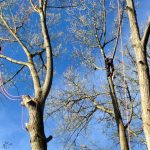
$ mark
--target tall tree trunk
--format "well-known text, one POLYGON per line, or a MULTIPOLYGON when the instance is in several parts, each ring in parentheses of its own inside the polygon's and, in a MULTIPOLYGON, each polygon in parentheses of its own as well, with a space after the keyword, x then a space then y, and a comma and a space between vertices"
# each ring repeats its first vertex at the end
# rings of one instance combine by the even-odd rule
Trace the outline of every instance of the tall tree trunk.
POLYGON ((43 115, 43 105, 39 104, 33 100, 28 96, 24 96, 23 100, 22 105, 26 107, 29 113, 29 121, 30 122, 26 123, 26 128, 30 135, 30 141, 32 149, 33 150, 47 150, 47 140, 45 136, 44 130, 43 115))
POLYGON ((108 80, 110 89, 111 99, 112 97, 112 102, 114 110, 115 118, 118 130, 120 144, 121 150, 129 150, 128 142, 126 134, 126 129, 123 122, 119 108, 116 95, 113 82, 111 77, 109 75, 108 80))
POLYGON ((106 56, 104 52, 104 50, 100 44, 97 33, 96 31, 96 37, 99 44, 100 50, 105 63, 105 66, 107 74, 107 78, 109 86, 111 99, 112 99, 113 108, 115 117, 115 119, 117 126, 119 138, 121 150, 129 150, 128 140, 126 134, 126 129, 122 119, 121 113, 120 112, 118 103, 116 95, 113 81, 111 76, 110 75, 111 74, 109 69, 111 69, 106 66, 108 66, 107 62, 108 63, 106 60, 106 56), (109 74, 109 77, 108 75, 109 74))
POLYGON ((131 34, 132 42, 134 49, 136 57, 137 68, 139 81, 140 90, 141 98, 142 117, 143 123, 143 128, 145 135, 148 149, 150 150, 150 83, 149 68, 147 60, 146 52, 146 48, 149 36, 150 31, 150 25, 149 23, 145 34, 142 39, 140 38, 139 29, 137 21, 136 13, 134 5, 133 0, 126 0, 127 4, 127 9, 129 18, 131 34))

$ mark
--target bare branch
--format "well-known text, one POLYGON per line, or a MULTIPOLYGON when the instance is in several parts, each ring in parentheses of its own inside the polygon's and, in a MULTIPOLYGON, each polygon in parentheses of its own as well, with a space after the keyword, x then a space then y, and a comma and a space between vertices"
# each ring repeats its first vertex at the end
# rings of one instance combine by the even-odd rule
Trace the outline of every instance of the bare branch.
MULTIPOLYGON (((119 40, 120 34, 121 36, 122 25, 124 12, 124 9, 123 10, 120 17, 119 23, 117 36, 116 41, 115 43, 113 52, 112 57, 114 59, 117 48, 119 40)), ((122 6, 124 7, 124 5, 122 6)))
POLYGON ((46 14, 47 4, 47 0, 44 0, 43 5, 43 11, 46 18, 46 14))
POLYGON ((126 0, 127 6, 126 8, 128 12, 129 19, 131 31, 134 36, 135 39, 133 39, 133 43, 134 41, 133 45, 134 45, 139 41, 141 40, 140 37, 138 24, 137 17, 134 4, 133 0, 126 0))
POLYGON ((99 70, 105 70, 105 68, 102 68, 97 65, 94 63, 92 63, 93 66, 96 71, 96 69, 99 70))
POLYGON ((2 58, 9 61, 10 62, 21 65, 27 66, 27 63, 25 62, 20 61, 16 60, 4 55, 0 54, 0 58, 2 58))
POLYGON ((47 6, 47 8, 55 8, 58 9, 56 8, 61 9, 70 8, 74 8, 78 6, 76 5, 69 5, 67 6, 47 6))
POLYGON ((97 30, 96 25, 97 24, 94 24, 95 34, 95 35, 98 45, 99 48, 103 58, 105 61, 106 56, 103 48, 101 44, 99 39, 97 30))
POLYGON ((128 81, 125 81, 126 87, 128 94, 130 102, 130 109, 131 107, 129 120, 128 122, 125 126, 125 128, 129 128, 128 127, 130 124, 132 120, 133 114, 133 106, 132 99, 129 88, 127 82, 128 81))
POLYGON ((147 144, 144 138, 140 137, 137 132, 136 132, 132 130, 129 131, 130 133, 131 134, 138 138, 142 143, 147 144))
POLYGON ((31 54, 32 56, 33 57, 37 55, 40 55, 45 52, 45 49, 43 49, 43 50, 35 52, 36 53, 31 54))
POLYGON ((22 71, 25 66, 22 66, 15 74, 6 81, 3 82, 3 86, 4 85, 11 81, 22 71))
POLYGON ((47 27, 46 22, 46 18, 44 14, 44 12, 41 8, 39 12, 42 29, 42 32, 44 40, 44 47, 46 50, 46 60, 47 58, 46 62, 47 60, 46 67, 47 65, 46 75, 43 87, 43 94, 42 92, 43 99, 47 99, 46 98, 50 90, 52 84, 53 72, 53 59, 52 48, 50 38, 47 27))
POLYGON ((149 39, 150 33, 150 16, 148 22, 148 23, 143 36, 142 40, 142 44, 145 50, 146 50, 146 47, 149 39))
POLYGON ((104 106, 99 104, 99 103, 96 102, 96 100, 89 98, 93 103, 96 108, 104 112, 110 114, 108 115, 114 116, 114 112, 110 109, 105 107, 104 106))
POLYGON ((15 40, 7 38, 0 37, 0 41, 8 41, 13 42, 17 42, 17 40, 15 40))
POLYGON ((103 1, 103 12, 104 14, 103 19, 104 23, 103 26, 104 40, 104 44, 106 42, 106 38, 107 26, 106 19, 107 15, 106 11, 106 7, 105 4, 106 6, 105 1, 103 1))
POLYGON ((20 39, 13 30, 8 24, 4 18, 3 15, 3 14, 1 11, 0 17, 2 20, 4 24, 9 31, 12 35, 17 41, 21 46, 26 54, 29 59, 31 56, 29 51, 25 45, 24 45, 20 39))
POLYGON ((47 66, 45 65, 44 60, 41 54, 39 55, 43 65, 46 70, 47 70, 47 66))
POLYGON ((38 7, 34 5, 32 0, 30 0, 31 5, 35 12, 38 12, 38 7))
POLYGON ((105 44, 104 42, 103 47, 104 47, 108 44, 112 42, 117 38, 115 37, 107 41, 105 41, 105 44))

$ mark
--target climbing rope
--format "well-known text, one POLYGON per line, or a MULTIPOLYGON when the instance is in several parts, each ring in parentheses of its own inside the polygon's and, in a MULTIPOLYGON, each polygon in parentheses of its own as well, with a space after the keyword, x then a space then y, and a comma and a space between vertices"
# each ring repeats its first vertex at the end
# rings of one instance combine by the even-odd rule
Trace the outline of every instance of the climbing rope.
MULTIPOLYGON (((22 96, 15 96, 7 92, 7 91, 4 86, 3 77, 2 79, 2 75, 0 72, 0 90, 2 94, 10 100, 13 101, 22 101, 22 96)), ((25 130, 24 123, 24 108, 22 105, 21 116, 21 125, 23 130, 25 130)))
MULTIPOLYGON (((127 94, 126 87, 127 89, 126 78, 125 66, 124 55, 123 45, 122 32, 122 26, 120 23, 120 21, 121 17, 120 19, 121 14, 120 7, 120 0, 117 0, 118 6, 118 21, 119 19, 118 23, 119 21, 118 25, 120 25, 121 25, 120 29, 120 43, 121 47, 122 59, 122 63, 123 75, 124 89, 124 95, 126 106, 126 114, 127 124, 129 120, 128 103, 127 94)), ((127 133, 128 139, 129 149, 131 150, 130 140, 131 142, 130 135, 130 125, 128 125, 128 130, 127 128, 128 133, 128 135, 127 133)))
MULTIPOLYGON (((3 76, 2 78, 2 74, 0 71, 0 91, 8 100, 13 101, 22 101, 22 99, 23 95, 17 96, 10 94, 6 89, 4 85, 3 76)), ((25 130, 24 123, 24 109, 22 105, 21 116, 21 125, 23 130, 25 130)), ((2 49, 2 44, 0 40, 0 53, 2 53, 4 48, 4 46, 2 49)))
POLYGON ((4 96, 8 98, 10 100, 14 100, 12 101, 17 100, 22 100, 22 96, 15 96, 7 92, 7 91, 4 86, 3 77, 2 79, 2 75, 0 72, 0 90, 4 96))

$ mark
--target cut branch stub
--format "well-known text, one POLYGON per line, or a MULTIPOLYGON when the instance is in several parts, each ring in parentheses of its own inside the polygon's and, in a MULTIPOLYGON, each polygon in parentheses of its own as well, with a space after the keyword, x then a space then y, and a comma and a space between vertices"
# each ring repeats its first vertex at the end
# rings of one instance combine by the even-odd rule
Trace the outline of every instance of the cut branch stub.
POLYGON ((22 96, 22 100, 21 105, 24 106, 28 108, 30 106, 28 105, 32 105, 36 106, 37 102, 33 100, 32 99, 29 95, 24 95, 26 96, 22 96))
POLYGON ((46 137, 44 131, 43 113, 43 105, 40 103, 37 102, 39 101, 34 99, 36 98, 32 98, 28 95, 22 97, 22 105, 26 107, 28 109, 29 117, 29 121, 30 122, 26 123, 26 128, 30 135, 30 142, 33 150, 35 150, 41 148, 40 150, 46 150, 47 148, 47 142, 51 140, 52 138, 52 137, 48 139, 46 137))

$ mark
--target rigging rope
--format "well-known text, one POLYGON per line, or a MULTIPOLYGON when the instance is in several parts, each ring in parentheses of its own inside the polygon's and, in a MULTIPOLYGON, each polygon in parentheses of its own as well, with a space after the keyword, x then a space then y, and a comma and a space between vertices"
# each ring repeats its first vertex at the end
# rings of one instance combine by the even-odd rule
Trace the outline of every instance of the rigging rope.
POLYGON ((3 78, 2 77, 1 72, 0 75, 0 89, 2 93, 3 95, 4 93, 4 97, 5 96, 10 100, 14 100, 12 101, 17 100, 22 100, 22 96, 16 96, 12 95, 9 93, 7 91, 4 86, 3 78))
MULTIPOLYGON (((22 99, 23 95, 17 96, 15 96, 9 93, 4 86, 4 83, 1 71, 0 73, 0 91, 8 100, 13 101, 22 101, 22 99)), ((25 130, 24 123, 24 109, 22 105, 21 114, 21 125, 23 130, 25 130)), ((2 46, 1 45, 2 45, 0 41, 0 52, 1 54, 3 51, 2 46)))
MULTIPOLYGON (((22 101, 22 96, 24 95, 17 96, 11 95, 13 94, 8 93, 4 86, 3 77, 2 79, 2 75, 0 72, 0 90, 2 94, 10 100, 13 101, 22 101)), ((21 125, 23 130, 25 130, 24 123, 24 108, 22 105, 21 116, 21 125)))
MULTIPOLYGON (((125 65, 124 56, 123 45, 122 32, 122 24, 120 24, 120 21, 121 17, 120 19, 121 14, 120 5, 120 0, 117 0, 118 6, 118 16, 119 20, 118 18, 119 22, 118 20, 119 23, 117 24, 121 26, 120 29, 120 43, 121 47, 122 59, 122 65, 123 73, 124 87, 124 96, 126 104, 126 112, 127 124, 129 120, 128 103, 127 95, 126 86, 127 88, 126 80, 125 65)), ((130 140, 131 142, 130 135, 130 125, 129 125, 127 130, 128 132, 127 137, 128 135, 128 139, 129 149, 131 150, 130 140)))

